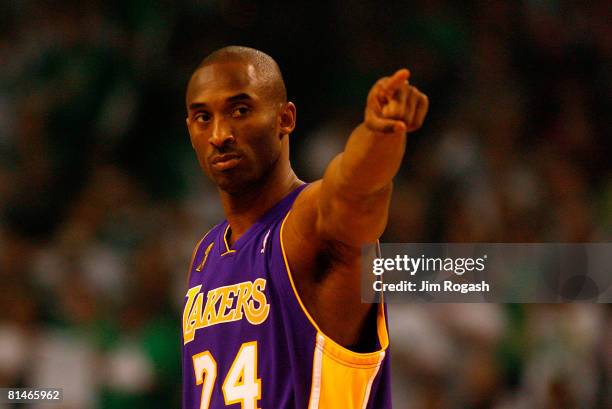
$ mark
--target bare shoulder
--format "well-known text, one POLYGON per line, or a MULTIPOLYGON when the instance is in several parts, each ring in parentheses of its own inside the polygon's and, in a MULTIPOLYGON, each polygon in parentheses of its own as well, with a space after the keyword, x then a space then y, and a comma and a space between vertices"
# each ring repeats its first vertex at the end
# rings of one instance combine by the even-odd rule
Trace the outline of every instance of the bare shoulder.
POLYGON ((293 204, 291 211, 287 219, 285 229, 287 231, 286 235, 298 234, 300 239, 307 235, 316 233, 316 223, 318 215, 318 202, 321 190, 322 180, 318 180, 311 183, 301 191, 293 204))
POLYGON ((298 195, 282 228, 281 237, 283 248, 286 255, 293 274, 298 281, 304 281, 300 273, 306 269, 303 267, 311 267, 314 259, 321 250, 322 244, 317 230, 318 208, 318 199, 320 192, 321 184, 321 180, 312 183, 308 186, 298 195))
POLYGON ((318 204, 321 186, 320 180, 311 184, 300 193, 286 219, 281 235, 282 243, 293 280, 300 298, 310 314, 324 332, 337 342, 344 345, 356 343, 362 321, 370 306, 361 303, 359 274, 360 262, 360 248, 323 238, 320 233, 318 204))

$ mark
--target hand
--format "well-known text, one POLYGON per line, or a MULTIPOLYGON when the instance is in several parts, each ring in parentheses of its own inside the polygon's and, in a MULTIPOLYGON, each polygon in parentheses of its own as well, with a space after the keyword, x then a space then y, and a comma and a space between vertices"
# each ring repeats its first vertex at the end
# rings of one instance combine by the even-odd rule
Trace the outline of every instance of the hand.
POLYGON ((384 77, 377 81, 369 92, 365 113, 365 125, 372 131, 380 133, 400 133, 413 132, 421 127, 428 110, 429 102, 428 97, 413 86, 409 84, 410 71, 404 68, 394 73, 391 77, 384 77))

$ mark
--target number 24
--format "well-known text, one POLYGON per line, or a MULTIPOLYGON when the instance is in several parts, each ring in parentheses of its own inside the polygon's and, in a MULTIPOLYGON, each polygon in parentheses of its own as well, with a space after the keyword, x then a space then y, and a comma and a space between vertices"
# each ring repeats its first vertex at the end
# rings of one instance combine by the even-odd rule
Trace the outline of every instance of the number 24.
MULTIPOLYGON (((257 341, 250 341, 252 342, 243 343, 232 364, 222 385, 222 389, 226 405, 240 403, 242 409, 257 409, 257 402, 261 397, 261 379, 257 379, 257 341)), ((194 370, 197 385, 203 384, 201 398, 200 409, 208 409, 214 386, 215 380, 217 376, 217 363, 208 350, 192 356, 194 370)))

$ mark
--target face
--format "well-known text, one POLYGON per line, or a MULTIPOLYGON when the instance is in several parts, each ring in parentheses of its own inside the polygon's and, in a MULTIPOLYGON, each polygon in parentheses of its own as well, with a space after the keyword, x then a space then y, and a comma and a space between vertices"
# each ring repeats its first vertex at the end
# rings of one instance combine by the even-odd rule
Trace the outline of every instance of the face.
POLYGON ((216 185, 222 190, 229 193, 238 193, 263 180, 278 164, 283 149, 289 149, 283 134, 287 131, 284 118, 288 103, 282 103, 270 97, 266 83, 251 64, 240 62, 213 63, 199 69, 191 79, 187 94, 187 124, 191 141, 201 167, 216 185))

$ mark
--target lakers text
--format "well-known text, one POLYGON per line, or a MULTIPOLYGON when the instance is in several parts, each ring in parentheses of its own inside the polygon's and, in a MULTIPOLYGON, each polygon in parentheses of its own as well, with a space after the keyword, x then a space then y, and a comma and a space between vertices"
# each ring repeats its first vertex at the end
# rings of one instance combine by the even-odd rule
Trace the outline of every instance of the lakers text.
POLYGON ((270 307, 264 291, 266 287, 266 280, 261 277, 252 282, 248 281, 212 289, 207 291, 205 304, 201 285, 190 288, 186 295, 187 300, 185 306, 183 316, 183 329, 184 345, 194 340, 196 330, 219 324, 237 321, 246 318, 252 325, 258 325, 264 322, 268 316, 270 307))

